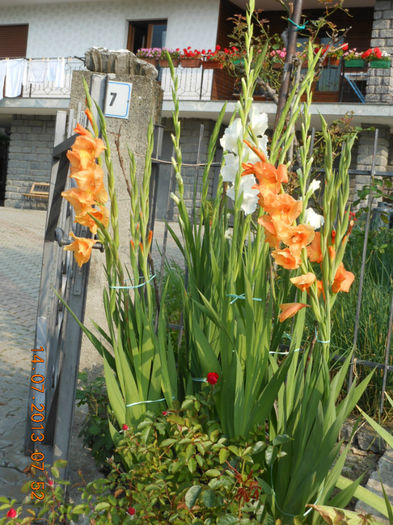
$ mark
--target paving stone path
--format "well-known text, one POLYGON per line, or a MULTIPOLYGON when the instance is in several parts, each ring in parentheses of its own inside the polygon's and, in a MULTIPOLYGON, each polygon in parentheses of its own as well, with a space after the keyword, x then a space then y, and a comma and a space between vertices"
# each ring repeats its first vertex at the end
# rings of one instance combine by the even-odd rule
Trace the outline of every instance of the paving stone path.
POLYGON ((9 208, 0 208, 0 368, 1 372, 0 391, 0 495, 23 499, 18 488, 30 478, 22 471, 30 462, 23 454, 26 410, 29 384, 31 349, 34 343, 35 323, 41 266, 45 212, 25 210, 16 210, 9 208))

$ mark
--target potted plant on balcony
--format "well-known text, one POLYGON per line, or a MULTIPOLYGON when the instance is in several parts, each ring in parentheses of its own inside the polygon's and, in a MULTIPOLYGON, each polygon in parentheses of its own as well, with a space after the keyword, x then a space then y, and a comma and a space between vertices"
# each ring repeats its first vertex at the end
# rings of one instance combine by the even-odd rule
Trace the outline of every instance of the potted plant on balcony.
POLYGON ((325 67, 339 67, 341 59, 346 51, 348 51, 349 44, 345 43, 337 47, 333 47, 331 50, 328 45, 323 51, 322 55, 326 54, 325 58, 322 64, 325 67))
POLYGON ((161 53, 161 55, 159 59, 159 66, 162 68, 168 68, 169 66, 169 60, 168 62, 166 53, 169 53, 170 56, 174 67, 178 66, 180 62, 180 50, 179 48, 175 49, 176 50, 166 48, 162 48, 161 53))
POLYGON ((358 52, 356 48, 355 48, 347 50, 343 55, 344 63, 345 68, 363 68, 365 65, 365 61, 362 57, 362 52, 358 52))
POLYGON ((280 69, 282 68, 285 61, 286 55, 286 49, 285 47, 281 49, 274 49, 270 52, 270 56, 272 59, 272 65, 273 69, 280 69))
POLYGON ((377 47, 370 49, 363 53, 363 58, 369 61, 369 66, 372 68, 378 68, 389 69, 391 66, 391 59, 389 55, 385 52, 381 51, 381 49, 377 47))
POLYGON ((234 50, 225 48, 226 49, 222 50, 220 45, 216 45, 215 51, 209 50, 205 53, 203 55, 202 65, 203 69, 223 69, 225 64, 228 60, 231 55, 233 54, 234 50))
POLYGON ((139 58, 156 66, 157 65, 162 52, 161 48, 141 48, 137 51, 136 56, 139 58))
POLYGON ((201 52, 195 48, 194 50, 189 46, 183 49, 183 51, 180 55, 180 63, 182 67, 187 68, 199 68, 201 64, 202 60, 201 52))

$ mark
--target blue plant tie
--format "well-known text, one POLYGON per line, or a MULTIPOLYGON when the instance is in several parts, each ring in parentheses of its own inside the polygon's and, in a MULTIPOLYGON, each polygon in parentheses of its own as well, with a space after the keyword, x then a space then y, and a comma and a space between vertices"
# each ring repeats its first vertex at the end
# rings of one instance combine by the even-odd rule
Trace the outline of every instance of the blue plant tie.
POLYGON ((156 276, 155 274, 151 276, 149 280, 142 283, 138 285, 130 286, 111 286, 108 288, 115 289, 136 289, 144 286, 152 281, 156 276))
POLYGON ((306 28, 307 22, 307 20, 303 25, 299 25, 289 18, 288 17, 288 21, 294 25, 296 29, 295 29, 296 31, 303 30, 306 28))
POLYGON ((325 344, 329 344, 330 342, 330 340, 326 340, 326 341, 318 339, 318 332, 316 328, 315 330, 315 334, 316 340, 318 343, 325 344))
MULTIPOLYGON (((228 297, 232 297, 234 299, 229 303, 231 304, 235 303, 238 299, 242 299, 245 300, 245 295, 244 293, 240 295, 234 294, 227 294, 228 297)), ((260 298, 252 298, 254 301, 258 301, 262 302, 262 299, 260 298)))

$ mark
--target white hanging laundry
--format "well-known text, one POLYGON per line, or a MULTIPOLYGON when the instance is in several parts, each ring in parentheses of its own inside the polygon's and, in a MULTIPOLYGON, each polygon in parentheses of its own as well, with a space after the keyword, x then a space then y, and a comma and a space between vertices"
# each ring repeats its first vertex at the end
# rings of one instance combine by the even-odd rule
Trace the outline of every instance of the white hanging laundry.
POLYGON ((55 87, 60 88, 64 88, 65 86, 65 59, 66 58, 62 57, 57 59, 56 77, 55 80, 55 87))
POLYGON ((25 77, 26 65, 25 59, 14 59, 6 61, 6 78, 5 97, 17 97, 21 94, 23 81, 25 77))
POLYGON ((54 83, 56 79, 57 65, 57 59, 48 59, 47 64, 47 78, 46 78, 49 82, 53 82, 54 83))
POLYGON ((0 100, 3 100, 4 82, 6 74, 6 60, 0 60, 0 100))
POLYGON ((61 58, 53 59, 49 59, 48 64, 48 74, 47 79, 54 84, 54 87, 61 88, 65 87, 65 58, 63 57, 61 58))
POLYGON ((30 83, 43 83, 46 79, 48 64, 46 60, 30 60, 28 67, 28 76, 27 81, 30 83))

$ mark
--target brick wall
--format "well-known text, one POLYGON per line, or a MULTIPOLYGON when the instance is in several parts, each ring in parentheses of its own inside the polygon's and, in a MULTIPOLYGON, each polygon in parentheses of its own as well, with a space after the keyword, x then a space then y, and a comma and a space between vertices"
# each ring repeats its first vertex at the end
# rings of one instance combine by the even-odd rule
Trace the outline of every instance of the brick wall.
POLYGON ((7 177, 6 181, 5 206, 30 209, 46 209, 47 202, 43 200, 29 199, 23 196, 23 193, 29 193, 33 182, 49 182, 52 160, 52 153, 54 141, 54 134, 55 116, 48 116, 14 115, 11 127, 11 132, 8 155, 7 177))
MULTIPOLYGON (((379 47, 391 56, 393 55, 393 0, 376 0, 374 8, 374 17, 370 48, 379 47)), ((393 103, 393 70, 391 66, 389 69, 377 69, 369 68, 366 92, 366 102, 371 103, 393 103)))

